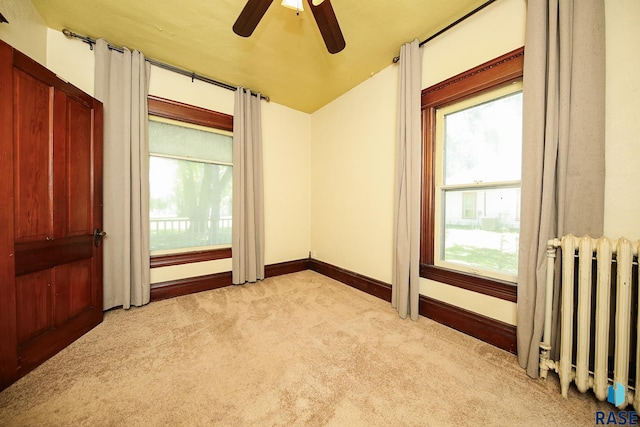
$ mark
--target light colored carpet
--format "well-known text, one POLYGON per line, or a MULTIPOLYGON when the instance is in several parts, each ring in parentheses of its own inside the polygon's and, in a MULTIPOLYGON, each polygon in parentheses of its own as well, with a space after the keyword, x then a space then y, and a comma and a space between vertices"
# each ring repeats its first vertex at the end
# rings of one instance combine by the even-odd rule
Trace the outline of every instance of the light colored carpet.
POLYGON ((568 400, 561 398, 555 375, 545 381, 528 379, 513 355, 422 317, 416 322, 400 319, 390 304, 311 271, 271 278, 255 284, 225 288, 153 303, 143 308, 107 312, 103 323, 0 394, 0 426, 132 425, 137 426, 213 425, 228 426, 399 426, 488 425, 575 426, 594 425, 596 410, 610 411, 613 407, 572 390, 568 400))

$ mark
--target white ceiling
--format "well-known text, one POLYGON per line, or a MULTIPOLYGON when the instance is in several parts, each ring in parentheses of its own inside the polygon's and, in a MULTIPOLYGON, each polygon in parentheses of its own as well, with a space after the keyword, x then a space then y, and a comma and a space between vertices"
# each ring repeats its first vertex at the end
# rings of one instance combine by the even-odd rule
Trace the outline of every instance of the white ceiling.
POLYGON ((130 0, 31 0, 47 25, 56 30, 66 29, 93 38, 104 38, 114 45, 137 49, 150 58, 233 85, 241 85, 269 96, 273 101, 301 111, 310 113, 325 105, 392 63, 392 58, 398 55, 400 45, 416 38, 423 40, 485 2, 479 0, 331 0, 346 42, 346 49, 336 54, 328 53, 311 13, 308 8, 297 17, 296 12, 281 6, 281 0, 274 1, 250 38, 242 38, 233 33, 232 26, 245 4, 245 0, 184 0, 180 1, 130 0))

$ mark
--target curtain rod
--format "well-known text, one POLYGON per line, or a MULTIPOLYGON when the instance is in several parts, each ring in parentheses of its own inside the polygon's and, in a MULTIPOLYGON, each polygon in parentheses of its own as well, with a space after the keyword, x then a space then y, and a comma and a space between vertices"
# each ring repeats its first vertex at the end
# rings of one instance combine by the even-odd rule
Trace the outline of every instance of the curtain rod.
MULTIPOLYGON (((232 91, 236 91, 238 87, 212 79, 208 77, 161 62, 150 58, 145 58, 146 61, 155 66, 189 77, 191 77, 192 81, 197 80, 217 86, 232 91)), ((61 31, 64 35, 70 38, 76 38, 90 45, 91 50, 97 41, 89 37, 80 35, 65 28, 61 31)), ((108 48, 123 53, 125 48, 115 46, 108 44, 108 48)), ((269 97, 262 94, 259 96, 268 102, 271 101, 269 97)), ((258 94, 251 94, 256 96, 258 94)))
MULTIPOLYGON (((437 32, 431 36, 424 40, 419 43, 419 47, 421 47, 428 42, 442 34, 450 29, 473 15, 496 1, 497 0, 488 0, 483 4, 478 7, 437 32)), ((393 58, 393 63, 397 63, 401 57, 397 56, 393 58)))

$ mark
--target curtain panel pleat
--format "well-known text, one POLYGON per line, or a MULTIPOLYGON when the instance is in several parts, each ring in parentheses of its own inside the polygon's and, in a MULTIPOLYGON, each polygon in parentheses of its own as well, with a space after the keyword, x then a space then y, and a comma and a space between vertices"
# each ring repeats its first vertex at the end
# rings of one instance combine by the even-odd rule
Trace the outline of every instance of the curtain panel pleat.
POLYGON ((109 49, 107 41, 99 39, 95 47, 95 96, 104 104, 104 229, 107 234, 104 240, 104 310, 120 306, 126 308, 147 304, 150 299, 149 234, 149 194, 148 109, 147 102, 150 68, 142 53, 125 49, 123 53, 109 49))
POLYGON ((260 95, 255 96, 248 90, 238 87, 235 93, 234 122, 233 131, 233 166, 232 251, 232 278, 233 284, 241 284, 264 279, 264 214, 262 140, 260 95))
MULTIPOLYGON (((523 84, 524 88, 523 109, 523 152, 521 218, 519 257, 517 315, 518 319, 517 336, 519 363, 531 377, 538 377, 539 345, 542 337, 545 305, 546 244, 549 239, 569 233, 598 237, 602 234, 604 218, 605 53, 603 0, 530 0, 527 4, 527 14, 523 84)), ((553 323, 557 325, 559 286, 554 291, 554 308, 553 323)), ((553 343, 556 332, 551 337, 553 343)))
POLYGON ((394 205, 394 244, 392 290, 392 307, 398 311, 400 317, 405 318, 409 315, 412 320, 417 320, 419 313, 419 263, 420 241, 421 145, 420 97, 421 93, 421 53, 418 40, 404 44, 401 48, 400 56, 398 117, 396 147, 395 194, 394 205))

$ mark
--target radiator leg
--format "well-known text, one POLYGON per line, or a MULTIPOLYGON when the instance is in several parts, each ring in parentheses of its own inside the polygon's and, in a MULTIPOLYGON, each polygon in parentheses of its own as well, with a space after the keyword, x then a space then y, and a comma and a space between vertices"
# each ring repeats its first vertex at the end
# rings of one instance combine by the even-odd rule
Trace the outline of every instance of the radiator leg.
POLYGON ((540 343, 540 351, 541 349, 539 366, 540 370, 540 378, 546 379, 549 370, 556 370, 556 365, 554 361, 550 360, 550 354, 551 346, 547 345, 544 343, 540 343))
POLYGON ((547 375, 549 369, 555 369, 555 362, 550 360, 550 355, 551 347, 550 343, 551 339, 551 331, 552 309, 555 260, 556 256, 556 249, 560 242, 558 239, 552 239, 548 241, 547 250, 546 290, 545 299, 545 314, 544 323, 543 340, 540 344, 540 359, 539 363, 540 375, 541 379, 546 379, 547 375))

